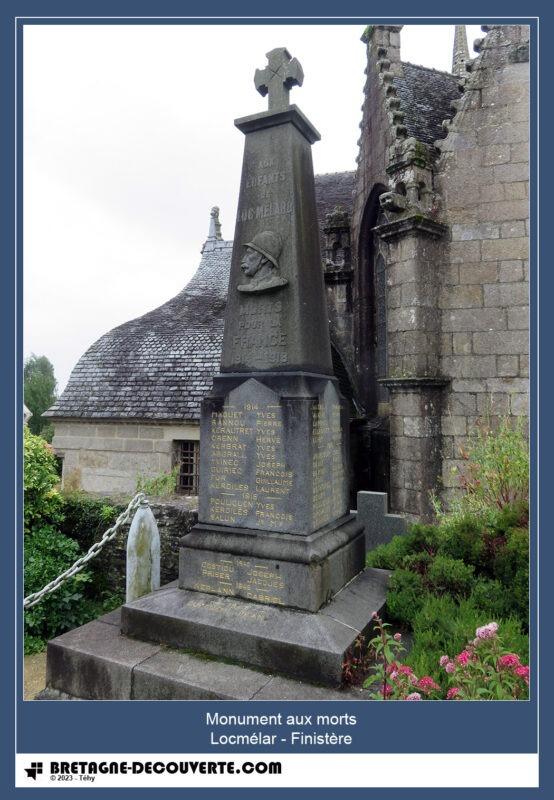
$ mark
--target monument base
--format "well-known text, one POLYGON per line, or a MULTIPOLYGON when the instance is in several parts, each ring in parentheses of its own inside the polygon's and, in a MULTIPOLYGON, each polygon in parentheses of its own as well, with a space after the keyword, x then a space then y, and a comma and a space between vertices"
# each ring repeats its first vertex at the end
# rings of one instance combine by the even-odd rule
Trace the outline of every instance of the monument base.
POLYGON ((251 667, 285 674, 299 679, 331 685, 341 685, 343 662, 348 651, 360 634, 365 635, 371 626, 373 612, 380 612, 385 604, 389 573, 383 570, 367 569, 350 582, 323 608, 315 614, 274 605, 265 605, 233 597, 224 597, 172 587, 149 594, 123 606, 121 614, 121 629, 123 634, 145 642, 160 643, 238 662, 251 667))
POLYGON ((179 588, 230 597, 239 597, 259 603, 267 603, 315 612, 328 602, 347 583, 364 569, 365 545, 363 528, 354 515, 350 514, 308 536, 296 535, 227 527, 200 523, 181 539, 179 578, 179 588))
POLYGON ((49 642, 47 657, 47 685, 34 699, 41 700, 268 700, 368 700, 368 690, 345 686, 339 689, 317 685, 237 664, 207 658, 203 655, 171 649, 158 644, 144 643, 120 634, 120 609, 76 629, 66 633, 49 642))

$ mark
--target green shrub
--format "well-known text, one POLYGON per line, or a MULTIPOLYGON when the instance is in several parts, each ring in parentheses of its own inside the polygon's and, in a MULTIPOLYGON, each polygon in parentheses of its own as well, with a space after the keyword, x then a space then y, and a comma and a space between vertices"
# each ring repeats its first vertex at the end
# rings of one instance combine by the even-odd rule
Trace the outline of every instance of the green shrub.
POLYGON ((449 594, 455 597, 465 597, 470 593, 472 584, 474 579, 474 569, 472 565, 466 565, 461 559, 454 559, 444 556, 438 555, 433 560, 427 572, 427 582, 430 589, 437 594, 449 594))
POLYGON ((443 534, 440 544, 439 551, 442 555, 461 560, 469 564, 484 566, 486 551, 484 536, 485 528, 483 521, 468 513, 454 520, 451 524, 443 524, 443 534))
POLYGON ((144 492, 146 495, 158 497, 168 497, 176 493, 176 486, 180 468, 178 464, 169 472, 163 472, 151 478, 147 478, 141 475, 137 476, 136 489, 137 492, 144 492))
POLYGON ((62 533, 78 541, 83 550, 87 551, 93 543, 99 540, 107 528, 113 525, 119 514, 125 507, 119 504, 113 505, 104 500, 86 495, 82 492, 72 492, 63 495, 64 499, 64 513, 65 517, 60 527, 62 533))
POLYGON ((425 551, 433 555, 435 554, 441 542, 442 534, 440 527, 432 525, 426 525, 417 523, 412 525, 410 531, 411 553, 417 553, 425 551))
MULTIPOLYGON (((38 639, 46 640, 89 620, 89 611, 83 589, 91 580, 90 571, 85 569, 39 603, 25 612, 25 629, 26 651, 36 652, 38 639)), ((24 582, 25 596, 38 591, 73 564, 81 554, 78 544, 49 526, 45 526, 26 535, 24 553, 24 582)))
MULTIPOLYGON (((61 496, 56 487, 58 480, 56 460, 51 448, 41 437, 32 435, 26 427, 24 434, 24 525, 25 529, 24 552, 24 591, 26 597, 40 590, 66 570, 97 540, 118 515, 117 509, 100 501, 83 496, 61 496), (72 536, 65 535, 71 530, 72 536)), ((46 641, 65 631, 81 625, 121 604, 123 598, 106 591, 104 571, 94 559, 87 568, 73 577, 35 606, 24 612, 25 653, 38 652, 44 648, 46 641)))
POLYGON ((526 624, 528 619, 529 585, 529 533, 527 529, 521 528, 514 528, 507 531, 506 544, 498 549, 494 562, 494 575, 504 586, 509 587, 513 605, 513 610, 526 624))
POLYGON ((404 569, 414 572, 420 575, 425 575, 428 571, 433 561, 433 556, 426 551, 420 553, 416 553, 405 556, 402 562, 402 565, 404 569))
POLYGON ((390 618, 404 624, 412 622, 415 615, 419 610, 425 599, 426 594, 423 579, 419 574, 408 570, 396 570, 391 577, 387 598, 387 611, 390 618))
POLYGON ((405 557, 411 554, 412 550, 412 540, 410 534, 393 537, 387 544, 380 545, 366 554, 366 565, 372 567, 382 569, 396 569, 401 567, 405 557))
POLYGON ((59 480, 57 469, 56 459, 52 449, 42 437, 32 434, 26 425, 24 431, 24 529, 25 535, 44 524, 58 524, 63 518, 63 500, 56 487, 59 480))
POLYGON ((514 612, 514 606, 511 591, 498 581, 484 578, 480 578, 474 582, 469 599, 476 609, 482 612, 483 617, 486 617, 492 620, 509 617, 514 612))

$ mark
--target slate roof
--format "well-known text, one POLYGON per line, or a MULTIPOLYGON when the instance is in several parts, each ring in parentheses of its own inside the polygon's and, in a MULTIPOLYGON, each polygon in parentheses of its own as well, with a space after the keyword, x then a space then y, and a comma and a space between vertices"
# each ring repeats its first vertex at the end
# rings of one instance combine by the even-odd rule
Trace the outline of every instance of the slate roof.
MULTIPOLYGON (((232 254, 232 241, 208 241, 204 246, 198 270, 184 289, 172 299, 150 312, 115 328, 104 335, 87 350, 77 363, 60 398, 44 415, 53 418, 119 419, 192 421, 199 419, 201 400, 211 389, 213 375, 219 371, 223 332, 223 320, 232 254)), ((339 203, 351 210, 354 172, 316 176, 317 207, 320 224, 324 223, 325 214, 339 203)), ((341 392, 351 398, 353 391, 346 371, 337 368, 341 392)), ((340 365, 339 351, 333 353, 336 364, 340 365)))
POLYGON ((453 118, 452 101, 460 97, 459 78, 451 74, 402 61, 403 77, 395 77, 392 81, 401 102, 400 109, 404 114, 404 122, 409 136, 428 144, 433 144, 436 140, 444 138, 446 134, 442 127, 443 120, 453 118))

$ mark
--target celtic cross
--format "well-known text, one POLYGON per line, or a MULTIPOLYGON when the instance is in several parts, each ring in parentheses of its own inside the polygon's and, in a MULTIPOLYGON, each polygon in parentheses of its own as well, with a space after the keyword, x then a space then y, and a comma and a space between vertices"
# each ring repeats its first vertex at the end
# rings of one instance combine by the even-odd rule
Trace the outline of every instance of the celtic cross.
POLYGON ((296 85, 301 86, 304 78, 302 67, 296 58, 292 58, 286 48, 275 48, 266 54, 269 63, 263 70, 257 69, 254 77, 255 87, 262 96, 268 95, 268 109, 272 111, 286 109, 289 104, 289 90, 296 85))

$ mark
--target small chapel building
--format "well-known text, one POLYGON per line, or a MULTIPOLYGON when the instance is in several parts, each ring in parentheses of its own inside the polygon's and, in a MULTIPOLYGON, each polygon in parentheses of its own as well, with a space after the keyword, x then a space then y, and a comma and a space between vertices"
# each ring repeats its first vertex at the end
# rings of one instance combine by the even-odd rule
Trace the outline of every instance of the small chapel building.
MULTIPOLYGON (((483 25, 485 36, 473 45, 478 56, 470 59, 464 26, 456 26, 451 74, 400 61, 400 26, 374 25, 363 33, 368 58, 356 171, 316 176, 316 192, 334 369, 350 408, 351 474, 353 489, 388 491, 391 510, 424 519, 431 516, 429 493, 434 490, 446 501, 457 486, 452 468, 458 464, 460 449, 479 421, 528 415, 529 322, 529 26, 483 25)), ((63 484, 99 494, 133 493, 138 476, 151 477, 179 465, 177 491, 197 493, 200 403, 219 367, 232 242, 223 239, 217 209, 213 210, 197 273, 179 294, 160 307, 105 334, 80 358, 61 397, 46 413, 56 427, 52 446, 63 459, 63 484)))

